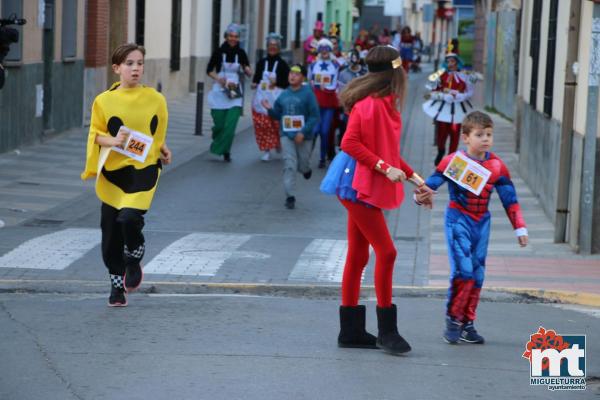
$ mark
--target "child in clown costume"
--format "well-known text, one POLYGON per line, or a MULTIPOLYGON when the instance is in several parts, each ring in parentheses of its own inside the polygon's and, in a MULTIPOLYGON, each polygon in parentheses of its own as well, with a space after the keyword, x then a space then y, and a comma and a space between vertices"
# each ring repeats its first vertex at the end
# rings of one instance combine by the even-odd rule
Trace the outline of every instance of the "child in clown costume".
POLYGON ((320 137, 320 159, 318 167, 325 168, 325 160, 327 153, 329 132, 338 102, 336 90, 337 88, 337 79, 340 68, 340 66, 333 54, 333 46, 330 40, 326 39, 321 39, 318 43, 318 56, 315 62, 310 65, 308 72, 308 78, 312 86, 320 108, 320 122, 315 128, 315 134, 320 137))
POLYGON ((145 243, 142 231, 144 224, 144 215, 150 207, 156 189, 162 166, 171 162, 171 153, 165 142, 168 118, 167 104, 164 97, 157 91, 140 83, 144 68, 144 48, 135 44, 125 44, 118 47, 112 55, 112 67, 114 72, 120 76, 120 81, 112 85, 110 89, 97 96, 93 104, 88 140, 85 170, 81 175, 82 179, 96 178, 96 193, 101 202, 102 256, 109 273, 111 288, 108 305, 112 307, 127 306, 125 293, 139 288, 143 278, 141 263, 145 250, 145 243), (131 138, 133 130, 141 134, 148 140, 143 147, 148 152, 143 162, 119 151, 130 150, 134 153, 143 152, 141 145, 131 138))
POLYGON ((304 42, 303 46, 305 54, 306 60, 306 64, 309 65, 314 62, 317 57, 318 51, 318 43, 324 36, 324 22, 317 20, 315 23, 313 31, 313 35, 310 35, 304 42))
POLYGON ((458 147, 461 124, 465 116, 473 107, 469 100, 472 96, 474 83, 479 79, 478 74, 462 72, 463 63, 459 56, 452 52, 452 45, 449 45, 449 53, 447 53, 441 70, 433 74, 428 79, 433 83, 429 86, 432 90, 428 100, 423 105, 423 109, 426 114, 433 118, 436 125, 436 129, 438 153, 434 162, 436 166, 446 153, 446 143, 449 136, 450 140, 448 153, 454 153, 458 147))
MULTIPOLYGON (((444 340, 452 345, 460 341, 469 343, 484 344, 484 339, 475 328, 476 311, 485 274, 485 262, 490 231, 490 214, 488 207, 492 191, 496 189, 517 237, 518 242, 523 248, 528 242, 528 234, 518 201, 515 189, 506 166, 500 158, 490 151, 493 143, 493 122, 487 114, 476 111, 465 116, 462 127, 462 138, 468 150, 451 154, 443 158, 432 175, 426 181, 426 185, 435 191, 439 186, 448 181, 450 199, 446 212, 445 227, 450 267, 450 283, 446 314, 446 328, 443 335, 444 340), (469 171, 461 167, 462 161, 454 161, 455 154, 473 162, 477 167, 490 171, 486 182, 483 174, 477 177, 479 184, 469 187, 482 190, 477 194, 453 180, 452 176, 459 182, 478 182, 472 174, 470 180, 466 179, 469 171), (461 179, 464 170, 465 180, 461 179), (452 172, 444 174, 447 169, 452 172), (455 164, 460 168, 452 168, 455 164)), ((419 203, 420 195, 415 195, 415 200, 419 203)))

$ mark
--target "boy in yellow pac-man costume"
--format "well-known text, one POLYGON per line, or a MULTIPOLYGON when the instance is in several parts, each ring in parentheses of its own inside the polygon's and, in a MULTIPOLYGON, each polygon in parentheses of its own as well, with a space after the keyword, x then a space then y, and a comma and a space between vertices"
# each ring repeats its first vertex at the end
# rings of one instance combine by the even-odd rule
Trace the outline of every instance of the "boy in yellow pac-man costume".
POLYGON ((112 70, 120 76, 120 81, 112 85, 110 89, 97 96, 93 104, 87 151, 85 171, 81 175, 82 179, 96 178, 96 194, 101 201, 102 257, 110 275, 111 287, 109 306, 127 306, 125 292, 131 292, 139 287, 143 278, 141 262, 146 247, 142 231, 145 212, 149 209, 156 189, 162 166, 171 162, 171 153, 165 142, 168 119, 166 100, 161 94, 152 88, 141 85, 140 81, 143 74, 145 49, 135 44, 125 44, 118 47, 112 55, 112 70), (144 142, 129 140, 132 130, 144 135, 144 142), (136 155, 147 154, 144 160, 120 153, 118 149, 129 150, 136 155))

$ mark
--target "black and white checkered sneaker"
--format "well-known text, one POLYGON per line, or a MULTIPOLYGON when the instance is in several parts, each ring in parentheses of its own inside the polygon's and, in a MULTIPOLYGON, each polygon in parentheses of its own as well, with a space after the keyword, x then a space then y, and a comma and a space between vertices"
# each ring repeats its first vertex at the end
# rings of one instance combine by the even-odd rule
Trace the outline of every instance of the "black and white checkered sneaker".
POLYGON ((123 276, 119 275, 111 274, 108 276, 110 276, 111 286, 115 287, 116 288, 124 288, 123 280, 123 276))
POLYGON ((108 304, 109 307, 123 307, 127 306, 127 301, 124 288, 123 277, 119 275, 110 274, 111 288, 108 304))
POLYGON ((141 259, 143 256, 145 252, 145 244, 142 244, 132 251, 129 250, 127 245, 124 246, 124 253, 126 257, 129 257, 137 259, 141 259))

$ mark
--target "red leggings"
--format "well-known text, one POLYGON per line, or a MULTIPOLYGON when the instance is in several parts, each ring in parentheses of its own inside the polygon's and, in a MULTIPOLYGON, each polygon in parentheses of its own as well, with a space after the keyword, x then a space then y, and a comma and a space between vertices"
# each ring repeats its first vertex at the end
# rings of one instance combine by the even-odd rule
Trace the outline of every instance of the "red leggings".
POLYGON ((354 306, 358 305, 362 274, 369 260, 369 244, 373 247, 376 256, 375 273, 375 288, 378 306, 384 308, 390 307, 392 303, 392 280, 394 263, 397 253, 387 227, 382 210, 374 207, 368 207, 362 204, 339 199, 348 212, 348 251, 342 281, 342 306, 354 306))
POLYGON ((444 122, 438 121, 437 132, 437 146, 439 151, 445 152, 446 142, 449 135, 450 137, 450 145, 449 150, 447 154, 453 153, 457 151, 459 140, 459 135, 461 128, 461 124, 455 124, 444 122))

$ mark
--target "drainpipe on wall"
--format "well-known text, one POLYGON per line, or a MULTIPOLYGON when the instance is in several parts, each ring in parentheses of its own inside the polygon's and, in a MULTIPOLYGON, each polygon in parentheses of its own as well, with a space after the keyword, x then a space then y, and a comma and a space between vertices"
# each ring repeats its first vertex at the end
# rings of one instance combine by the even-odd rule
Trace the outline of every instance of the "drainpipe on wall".
MULTIPOLYGON (((598 61, 591 57, 589 67, 588 96, 586 118, 586 129, 583 150, 582 188, 580 222, 580 251, 584 253, 591 253, 594 246, 593 240, 594 224, 594 214, 595 208, 594 206, 597 201, 598 190, 595 189, 600 182, 596 182, 596 170, 597 134, 599 123, 598 119, 600 116, 598 112, 600 102, 599 98, 600 68, 598 61)), ((596 54, 600 53, 600 3, 595 1, 593 12, 590 54, 596 54)))
POLYGON ((567 56, 565 73, 563 115, 561 127, 561 139, 560 143, 558 187, 555 218, 554 243, 562 243, 566 241, 567 224, 569 211, 569 201, 571 166, 572 144, 573 127, 577 84, 577 77, 573 69, 573 65, 578 61, 578 55, 579 29, 581 9, 581 0, 571 0, 569 16, 569 27, 567 43, 567 56))

